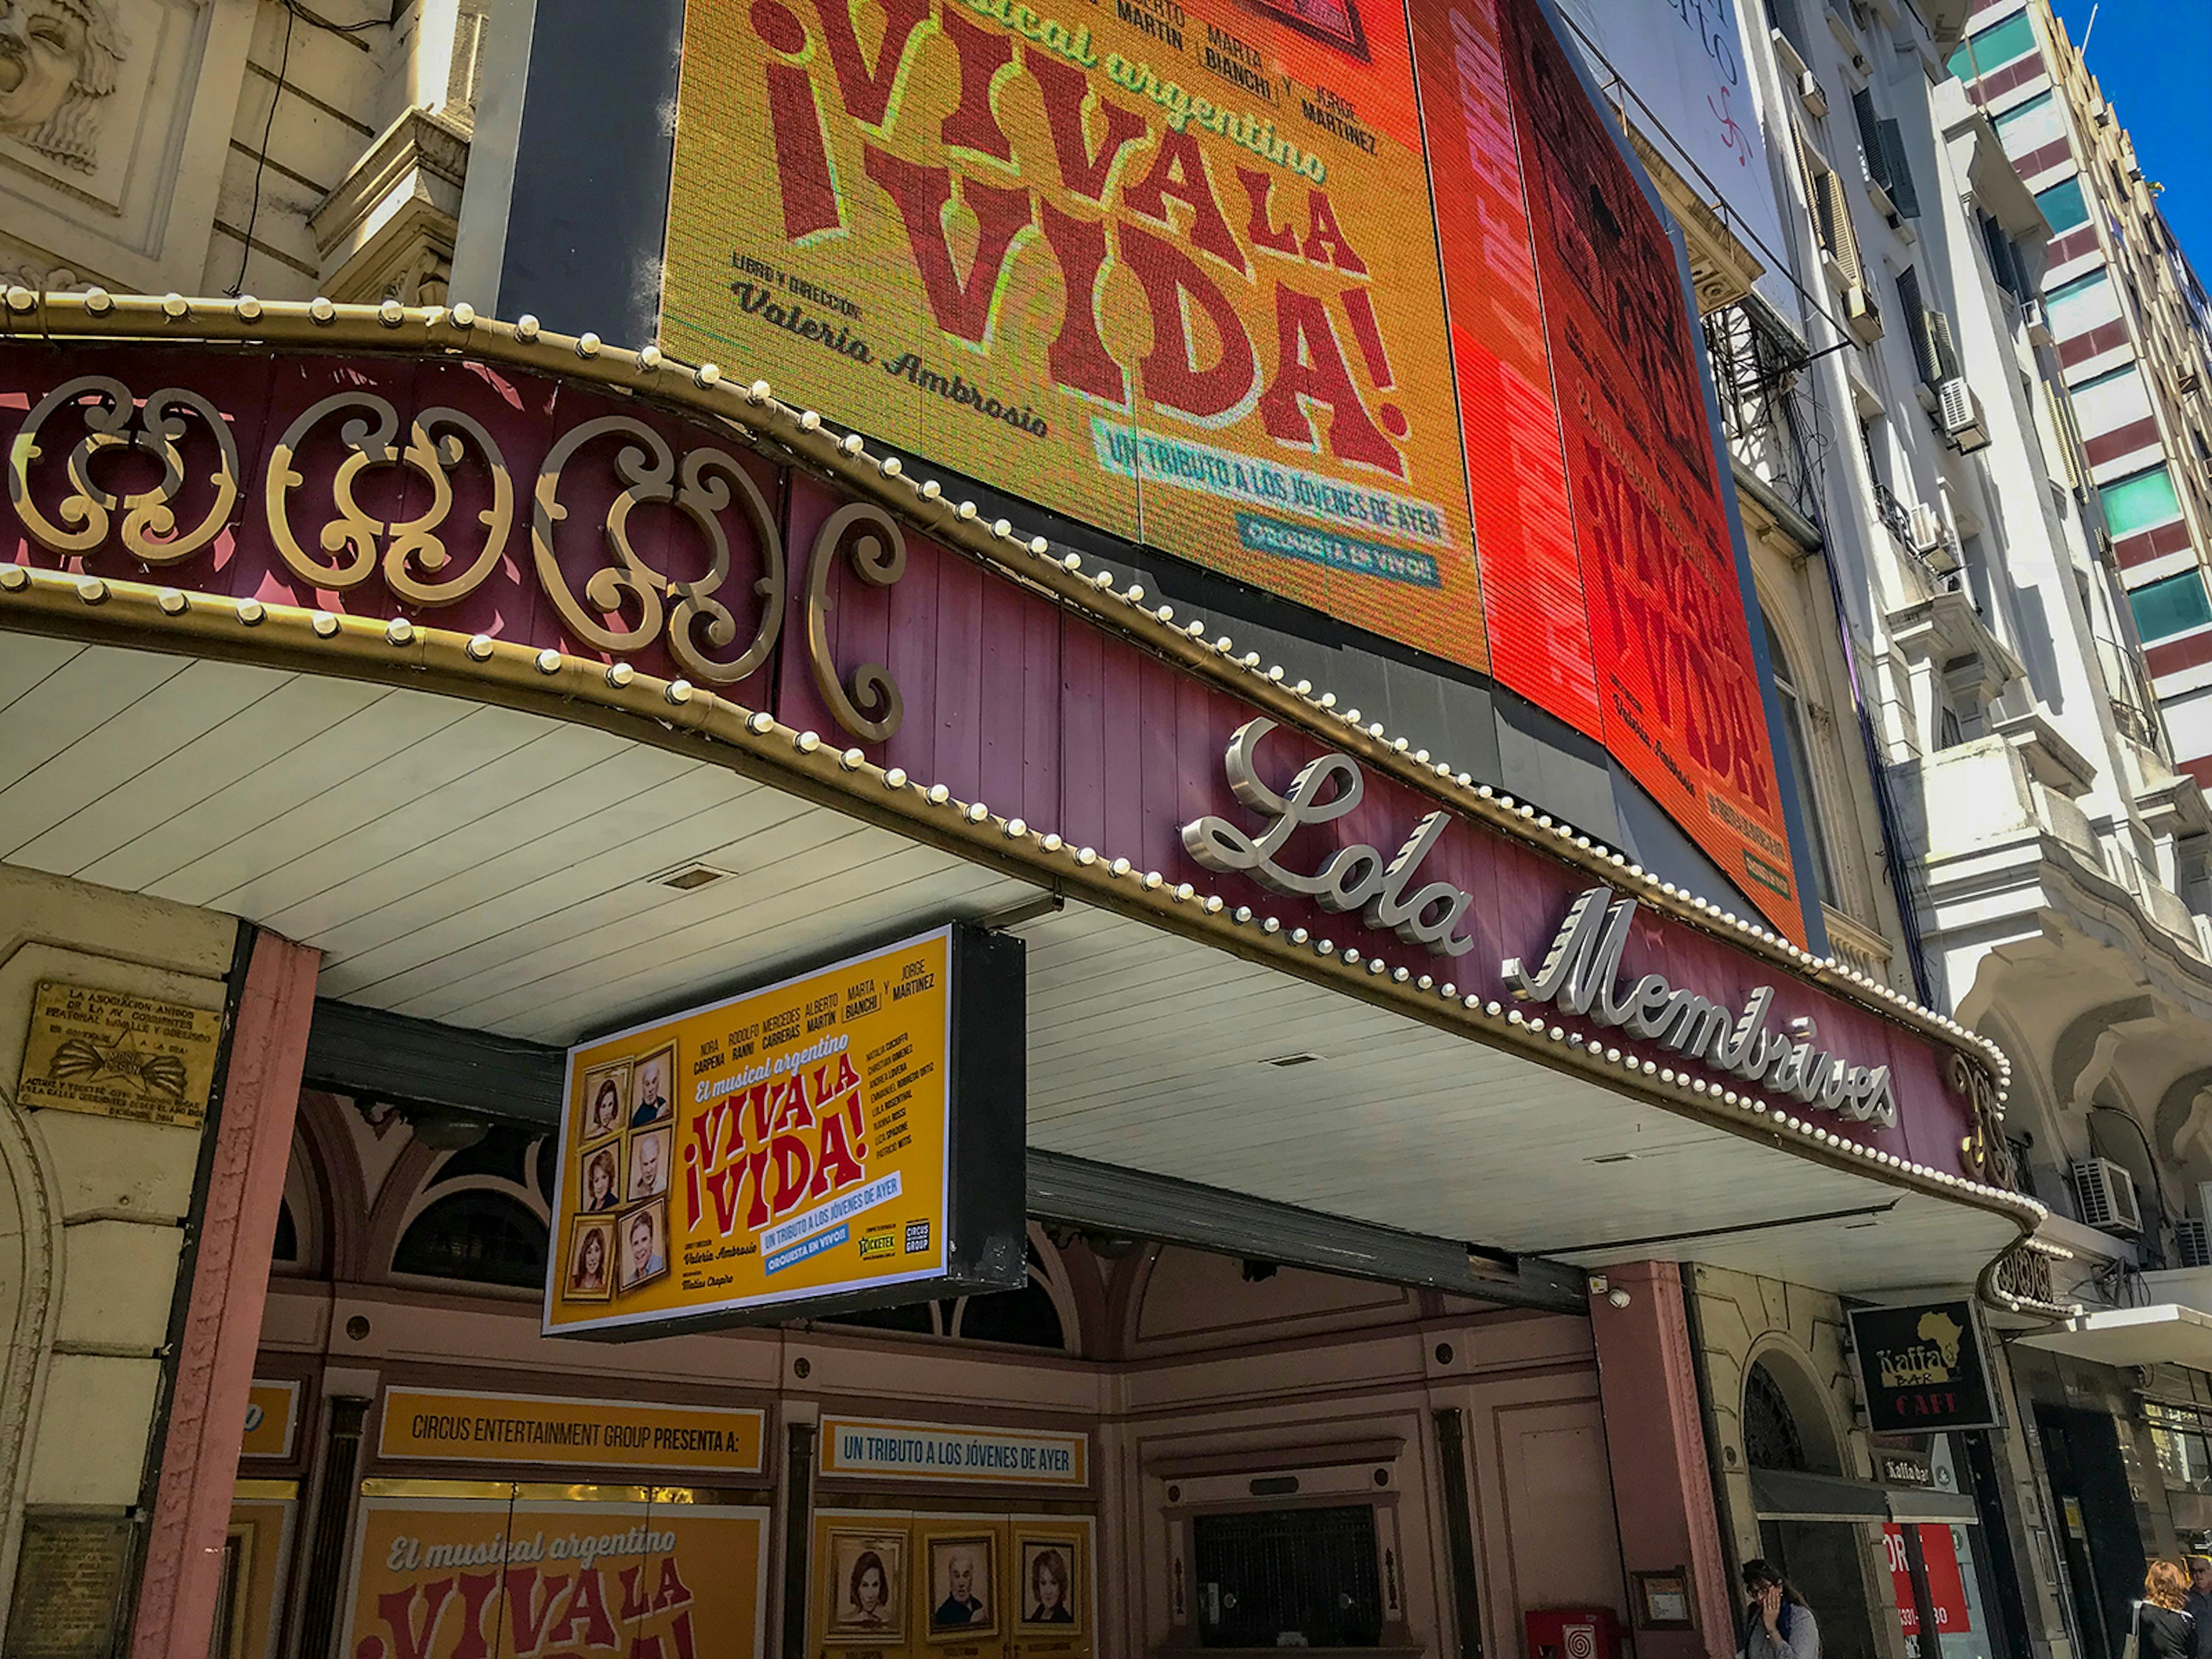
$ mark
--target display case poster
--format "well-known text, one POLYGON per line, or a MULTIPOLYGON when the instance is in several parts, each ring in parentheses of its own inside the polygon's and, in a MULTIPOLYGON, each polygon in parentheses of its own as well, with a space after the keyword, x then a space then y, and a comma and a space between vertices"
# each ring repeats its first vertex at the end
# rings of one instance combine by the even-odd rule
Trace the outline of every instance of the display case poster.
POLYGON ((407 1497, 365 1497, 357 1528, 345 1647, 346 1659, 551 1659, 552 1656, 621 1655, 626 1659, 757 1659, 763 1648, 768 1510, 754 1507, 407 1497))
POLYGON ((569 1050, 554 1243, 543 1317, 548 1334, 646 1334, 700 1321, 732 1323, 763 1309, 785 1317, 952 1288, 998 1288, 1020 1282, 1024 1139, 1019 943, 948 927, 569 1050), (969 1161, 956 1195, 955 1144, 969 1161), (955 1022, 963 998, 975 1012, 955 1022))

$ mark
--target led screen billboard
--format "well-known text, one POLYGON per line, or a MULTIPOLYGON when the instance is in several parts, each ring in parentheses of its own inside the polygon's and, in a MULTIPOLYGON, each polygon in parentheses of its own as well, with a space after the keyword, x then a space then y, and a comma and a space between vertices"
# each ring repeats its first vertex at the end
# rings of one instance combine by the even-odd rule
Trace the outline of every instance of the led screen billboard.
POLYGON ((786 398, 1003 490, 1483 673, 1602 743, 1786 932, 1804 936, 1691 325, 1673 246, 1531 0, 689 0, 663 291, 662 344, 686 359, 757 366, 786 398))

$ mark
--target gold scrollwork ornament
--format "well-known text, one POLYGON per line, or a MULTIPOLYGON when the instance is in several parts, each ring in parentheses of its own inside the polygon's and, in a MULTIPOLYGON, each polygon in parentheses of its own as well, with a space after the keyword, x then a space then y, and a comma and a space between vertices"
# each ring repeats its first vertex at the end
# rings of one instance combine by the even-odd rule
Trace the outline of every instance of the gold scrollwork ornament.
POLYGON ((125 509, 119 533, 125 549, 149 567, 175 564, 207 547, 229 519, 240 495, 237 449, 228 426, 211 402, 197 392, 174 386, 158 388, 139 407, 128 386, 110 376, 86 375, 58 386, 39 403, 9 445, 8 475, 11 504, 30 535, 46 550, 62 556, 94 552, 110 538, 112 513, 125 509), (90 396, 100 400, 82 411, 87 431, 67 459, 66 471, 74 490, 55 506, 62 525, 49 518, 33 499, 29 470, 43 452, 38 441, 43 428, 58 410, 90 396), (214 499, 198 525, 179 533, 173 504, 186 478, 178 442, 188 431, 187 414, 205 426, 218 448, 214 499), (91 480, 92 462, 109 451, 131 447, 156 458, 163 471, 159 483, 122 497, 91 480))
POLYGON ((665 622, 668 648, 691 678, 723 685, 745 679, 765 662, 781 630, 786 587, 785 560, 775 522, 757 484, 734 456, 714 447, 693 448, 678 459, 662 435, 633 416, 605 416, 584 422, 565 434, 546 455, 537 478, 532 531, 533 555, 541 586, 575 636, 611 653, 628 654, 659 639, 665 622), (559 501, 564 468, 585 445, 610 435, 625 440, 615 459, 615 472, 625 487, 609 506, 603 527, 605 546, 616 562, 592 573, 579 601, 562 571, 555 544, 555 527, 569 515, 559 501), (630 519, 638 507, 667 505, 689 520, 705 539, 710 553, 709 568, 697 580, 676 580, 646 562, 631 538, 630 519), (752 584, 761 601, 759 621, 750 641, 735 659, 708 655, 729 647, 738 635, 736 617, 716 595, 731 574, 731 548, 722 516, 734 502, 741 506, 755 538, 763 573, 752 584), (634 627, 622 624, 625 604, 638 612, 634 627), (664 609, 663 593, 674 597, 673 611, 664 609))
POLYGON ((903 720, 903 701, 884 664, 865 663, 853 672, 850 690, 841 682, 830 648, 826 625, 832 605, 828 593, 830 575, 841 551, 848 557, 854 574, 872 586, 887 587, 901 580, 908 554, 902 528, 880 506, 854 501, 838 508, 823 524, 813 544, 805 605, 807 650, 816 686, 841 726, 863 741, 881 742, 896 733, 903 720), (866 703, 866 713, 854 699, 866 703))
POLYGON ((373 394, 349 391, 324 398, 295 420, 274 450, 264 482, 264 501, 270 533, 281 556, 294 575, 321 590, 344 591, 360 585, 380 568, 387 588, 403 601, 430 608, 452 604, 471 593, 489 576, 507 546, 514 518, 514 488, 503 455, 489 433, 473 417, 442 405, 422 410, 411 420, 404 448, 394 448, 399 418, 392 403, 373 394), (324 554, 348 554, 336 564, 323 562, 301 545, 289 523, 290 494, 306 480, 293 464, 303 439, 329 416, 346 409, 360 412, 340 428, 340 440, 350 453, 339 465, 330 485, 335 516, 323 525, 317 540, 324 554), (492 479, 493 503, 476 516, 486 530, 482 550, 466 568, 441 580, 423 579, 447 571, 453 558, 440 532, 453 507, 450 475, 466 456, 465 440, 477 447, 492 479), (364 471, 404 465, 426 481, 432 495, 423 511, 406 522, 389 522, 368 514, 357 501, 354 489, 364 471))

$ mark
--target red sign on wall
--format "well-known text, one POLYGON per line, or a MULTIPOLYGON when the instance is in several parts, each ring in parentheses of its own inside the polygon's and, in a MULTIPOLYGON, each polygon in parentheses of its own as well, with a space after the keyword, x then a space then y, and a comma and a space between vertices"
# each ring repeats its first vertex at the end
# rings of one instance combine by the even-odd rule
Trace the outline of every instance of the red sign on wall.
MULTIPOLYGON (((1939 1636, 1966 1634, 1973 1629, 1953 1530, 1946 1524, 1921 1524, 1918 1531, 1939 1636)), ((1883 1528, 1887 1554, 1893 1577, 1894 1600, 1907 1640, 1917 1639, 1919 1626, 1901 1526, 1892 1522, 1883 1528)))

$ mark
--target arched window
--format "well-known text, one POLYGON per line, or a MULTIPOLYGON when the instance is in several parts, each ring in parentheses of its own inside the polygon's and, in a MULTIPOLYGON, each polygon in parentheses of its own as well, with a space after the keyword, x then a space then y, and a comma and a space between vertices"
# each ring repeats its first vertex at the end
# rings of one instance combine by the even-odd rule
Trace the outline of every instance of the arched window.
POLYGON ((393 1255, 393 1272, 491 1285, 533 1288, 543 1285, 548 1249, 548 1231, 544 1223, 519 1200, 497 1192, 479 1189, 458 1192, 432 1202, 409 1224, 393 1255))
POLYGON ((1817 896, 1822 903, 1837 908, 1832 860, 1823 822, 1798 681, 1780 635, 1761 607, 1761 620, 1766 634, 1784 729, 1782 735, 1796 781, 1813 862, 1817 896))
POLYGON ((300 1248, 297 1225, 289 1198, 281 1200, 272 1252, 272 1261, 278 1263, 297 1264, 300 1259, 300 1248))
POLYGON ((1754 1362, 1746 1376, 1743 1425, 1746 1456, 1752 1468, 1806 1473, 1811 1468, 1794 1413, 1781 1387, 1763 1362, 1754 1362))
POLYGON ((1017 1290, 975 1295, 962 1298, 953 1308, 950 1328, 954 1334, 966 1340, 1001 1343, 1065 1352, 1067 1347, 1065 1328, 1048 1279, 1048 1272, 1034 1243, 1028 1251, 1028 1283, 1017 1290))

